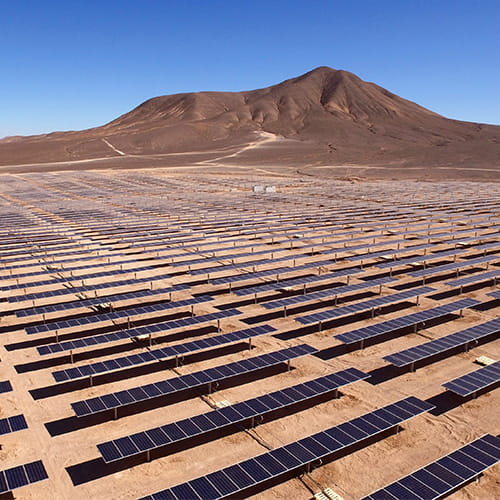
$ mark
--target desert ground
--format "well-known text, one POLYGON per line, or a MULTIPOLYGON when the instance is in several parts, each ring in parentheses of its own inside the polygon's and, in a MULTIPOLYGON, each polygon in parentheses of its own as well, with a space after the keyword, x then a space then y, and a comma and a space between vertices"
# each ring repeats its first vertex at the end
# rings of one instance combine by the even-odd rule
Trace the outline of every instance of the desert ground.
MULTIPOLYGON (((70 170, 67 163, 3 167, 0 174, 0 344, 0 381, 10 381, 13 391, 0 393, 0 419, 23 414, 29 428, 1 435, 0 470, 41 459, 49 478, 8 492, 4 498, 73 500, 94 499, 118 500, 140 498, 179 485, 338 425, 410 396, 430 403, 434 408, 402 423, 398 428, 315 464, 310 471, 300 470, 235 496, 260 499, 309 499, 328 487, 345 500, 360 499, 486 434, 500 435, 498 383, 465 398, 449 391, 442 384, 481 368, 476 358, 500 359, 499 330, 465 350, 463 346, 407 368, 395 368, 384 357, 498 318, 500 301, 491 294, 498 290, 500 185, 484 165, 478 182, 468 182, 469 174, 451 176, 445 166, 434 171, 432 183, 417 167, 395 181, 389 167, 377 172, 363 166, 255 168, 227 168, 224 163, 274 146, 273 135, 262 135, 257 142, 224 151, 190 168, 146 168, 114 150, 128 166, 116 169, 79 164, 80 170, 70 170), (176 445, 105 464, 97 445, 242 402, 349 368, 361 369, 366 378, 266 416, 252 427, 247 420, 204 438, 187 439, 176 445), (203 383, 191 390, 122 406, 115 416, 112 411, 77 417, 71 404, 171 379, 305 344, 316 352, 223 381, 211 390, 203 383), (275 331, 130 367, 66 381, 55 378, 57 372, 262 326, 272 326, 275 331), (396 329, 363 344, 344 344, 337 336, 468 298, 476 303, 410 328, 396 329), (422 287, 431 289, 381 306, 361 308, 318 323, 305 324, 298 319, 422 287), (222 311, 222 319, 196 323, 190 319, 222 311), (272 300, 297 298, 286 307, 265 308, 272 300), (459 287, 453 280, 471 277, 469 283, 459 287), (387 278, 382 286, 370 286, 370 281, 387 278), (152 325, 160 325, 153 334, 146 331, 152 325), (350 291, 340 290, 348 285, 360 285, 350 291), (428 275, 410 275, 425 269, 428 275)), ((500 498, 499 464, 449 494, 452 499, 500 498)))

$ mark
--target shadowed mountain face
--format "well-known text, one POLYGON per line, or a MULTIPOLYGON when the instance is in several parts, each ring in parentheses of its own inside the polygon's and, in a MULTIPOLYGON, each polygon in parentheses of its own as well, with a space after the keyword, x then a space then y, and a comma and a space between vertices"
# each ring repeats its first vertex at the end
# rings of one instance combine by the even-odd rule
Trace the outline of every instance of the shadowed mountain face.
POLYGON ((160 166, 206 163, 253 165, 286 165, 309 166, 350 164, 367 165, 399 164, 403 166, 431 167, 437 165, 462 165, 468 168, 482 167, 497 168, 500 155, 500 127, 450 120, 395 95, 375 84, 364 82, 352 73, 321 67, 306 74, 267 88, 242 92, 206 92, 179 94, 153 98, 104 126, 77 132, 62 132, 38 136, 9 138, 0 141, 0 165, 7 165, 84 160, 104 161, 107 165, 129 161, 149 160, 160 166))

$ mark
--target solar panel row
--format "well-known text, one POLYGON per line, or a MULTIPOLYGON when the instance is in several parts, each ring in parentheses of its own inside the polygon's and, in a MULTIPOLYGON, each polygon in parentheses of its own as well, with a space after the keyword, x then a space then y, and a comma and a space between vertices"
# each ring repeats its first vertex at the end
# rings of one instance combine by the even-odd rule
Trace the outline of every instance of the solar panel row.
POLYGON ((418 287, 401 292, 371 299, 353 304, 339 307, 334 309, 303 316, 296 318, 295 319, 302 324, 312 324, 356 313, 373 309, 405 300, 432 292, 434 289, 430 287, 418 287))
POLYGON ((334 391, 346 385, 369 377, 370 376, 354 368, 349 369, 322 377, 284 389, 199 415, 100 444, 96 445, 106 463, 115 461, 198 436, 233 425, 242 424, 258 417, 260 418, 279 410, 334 391))
POLYGON ((271 283, 265 283, 250 287, 239 289, 233 292, 238 296, 243 296, 262 292, 275 290, 280 288, 300 285, 310 283, 321 281, 325 281, 345 276, 353 275, 362 272, 363 270, 359 268, 354 268, 350 269, 344 269, 329 273, 319 275, 315 275, 297 278, 293 278, 288 280, 278 281, 271 283))
POLYGON ((314 353, 318 350, 305 344, 296 346, 235 362, 165 380, 110 394, 72 403, 71 405, 77 417, 85 416, 119 408, 142 401, 149 400, 162 396, 169 395, 213 383, 218 383, 233 377, 242 375, 273 366, 306 355, 314 353))
POLYGON ((4 494, 20 487, 40 481, 49 478, 44 467, 42 461, 36 461, 5 470, 0 470, 0 494, 4 494))
POLYGON ((452 249, 450 250, 442 251, 437 253, 421 255, 404 259, 376 264, 376 267, 383 269, 398 266, 415 263, 426 262, 438 259, 457 255, 466 250, 460 249, 452 249))
POLYGON ((413 277, 424 277, 443 272, 447 271, 456 270, 466 267, 471 266, 476 266, 483 263, 488 263, 496 260, 500 257, 492 255, 493 256, 485 256, 452 263, 444 265, 431 267, 407 273, 409 275, 413 277))
POLYGON ((176 308, 203 303, 213 300, 212 296, 204 295, 176 301, 159 303, 148 305, 144 305, 137 307, 108 312, 71 319, 46 323, 25 328, 26 334, 35 334, 64 329, 65 328, 77 327, 87 325, 104 321, 108 321, 125 318, 129 318, 133 316, 155 313, 161 312, 176 308))
POLYGON ((120 294, 109 295, 86 299, 47 305, 24 309, 15 312, 17 317, 24 317, 78 308, 89 307, 117 301, 135 299, 139 298, 152 297, 157 295, 166 294, 175 291, 186 290, 190 288, 190 285, 180 284, 172 287, 156 289, 150 289, 127 292, 120 294))
POLYGON ((492 279, 500 278, 500 268, 481 273, 476 273, 466 277, 460 278, 446 282, 445 284, 452 287, 457 287, 480 282, 492 279))
POLYGON ((303 470, 308 465, 392 428, 407 420, 432 409, 433 405, 412 396, 339 425, 231 466, 187 482, 145 497, 141 500, 190 499, 216 499, 234 496, 241 498, 248 489, 291 472, 303 470))
POLYGON ((445 496, 476 477, 487 469, 500 461, 500 438, 487 434, 480 438, 445 456, 407 476, 363 498, 362 500, 383 500, 394 499, 417 500, 434 500, 445 496))
POLYGON ((399 329, 420 324, 472 306, 480 304, 481 302, 470 298, 466 298, 454 302, 408 315, 383 322, 334 336, 339 340, 346 344, 350 344, 371 338, 377 337, 399 329))
POLYGON ((152 336, 153 333, 161 333, 181 327, 192 326, 241 314, 237 309, 230 309, 229 310, 219 311, 203 315, 179 319, 131 329, 117 331, 106 334, 98 335, 84 338, 73 341, 60 342, 53 344, 38 347, 37 349, 40 355, 55 353, 102 344, 144 335, 148 335, 152 336))
POLYGON ((8 297, 8 302, 21 302, 29 300, 52 297, 63 295, 74 294, 91 291, 122 286, 133 285, 152 282, 169 278, 169 275, 160 275, 158 276, 153 276, 146 278, 141 278, 96 284, 92 284, 87 286, 70 287, 61 289, 21 295, 8 297))
POLYGON ((386 356, 383 359, 396 366, 401 367, 410 365, 415 362, 423 360, 455 348, 461 346, 467 346, 472 342, 478 341, 491 335, 499 334, 500 330, 500 318, 494 319, 438 339, 386 356))
POLYGON ((368 281, 364 281, 359 283, 332 288, 315 292, 308 293, 262 303, 260 305, 267 309, 274 309, 322 299, 339 295, 350 292, 380 286, 395 281, 395 278, 387 277, 378 278, 368 281))
POLYGON ((39 286, 50 285, 62 282, 69 282, 93 279, 96 278, 106 277, 123 274, 130 274, 152 269, 150 266, 131 269, 103 271, 90 274, 74 276, 73 275, 65 277, 56 277, 46 280, 28 283, 20 283, 3 287, 0 288, 2 291, 24 289, 39 286))
POLYGON ((498 360, 497 362, 479 369, 443 384, 443 387, 463 397, 465 397, 475 393, 480 390, 485 389, 494 385, 500 381, 500 363, 498 360))
POLYGON ((276 330, 268 325, 263 325, 239 331, 207 338, 154 350, 150 350, 140 353, 81 366, 53 372, 52 374, 57 383, 75 379, 86 378, 96 375, 128 368, 135 366, 185 355, 196 351, 208 349, 229 343, 245 340, 255 336, 266 334, 276 330))

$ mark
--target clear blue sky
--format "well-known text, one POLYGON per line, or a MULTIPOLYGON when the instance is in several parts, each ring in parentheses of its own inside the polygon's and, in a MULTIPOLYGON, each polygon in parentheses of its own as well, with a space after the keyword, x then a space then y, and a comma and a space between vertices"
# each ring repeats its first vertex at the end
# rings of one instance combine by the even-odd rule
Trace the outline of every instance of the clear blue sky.
POLYGON ((106 123, 151 97, 173 93, 204 90, 238 91, 268 86, 324 65, 347 70, 448 117, 464 120, 500 124, 500 0, 227 0, 0 0, 0 136, 86 128, 106 123))

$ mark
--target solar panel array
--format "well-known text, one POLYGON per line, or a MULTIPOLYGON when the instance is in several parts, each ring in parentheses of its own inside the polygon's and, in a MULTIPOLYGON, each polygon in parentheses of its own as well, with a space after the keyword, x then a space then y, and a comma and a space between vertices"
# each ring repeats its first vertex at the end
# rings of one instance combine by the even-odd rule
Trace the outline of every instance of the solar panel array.
POLYGON ((487 434, 470 443, 401 479, 363 498, 362 500, 374 500, 401 499, 416 500, 420 499, 431 500, 442 498, 478 476, 483 472, 500 461, 500 438, 487 434))
POLYGON ((360 302, 350 305, 342 306, 335 309, 303 316, 294 319, 303 324, 313 324, 349 315, 360 312, 366 311, 402 301, 432 292, 434 289, 430 287, 418 287, 401 292, 380 297, 360 302))
POLYGON ((339 425, 231 466, 145 497, 140 500, 158 500, 168 498, 183 498, 216 499, 231 496, 242 497, 247 490, 256 485, 298 470, 304 470, 307 465, 327 457, 348 447, 381 433, 434 408, 434 406, 412 396, 339 425))
POLYGON ((235 362, 184 375, 158 382, 103 396, 72 403, 71 405, 77 417, 81 417, 116 409, 121 407, 167 395, 171 395, 179 392, 213 383, 217 383, 230 378, 247 374, 307 355, 318 351, 306 344, 296 346, 235 362))
POLYGON ((334 336, 339 340, 346 344, 350 344, 377 337, 404 328, 421 324, 426 322, 455 312, 467 308, 472 307, 482 302, 469 298, 465 298, 454 302, 408 315, 383 322, 334 336))
MULTIPOLYGON (((369 452, 375 456, 369 474, 354 460, 351 474, 367 473, 377 488, 380 468, 422 457, 437 437, 446 453, 454 447, 442 424, 457 437, 460 429, 454 423, 457 411, 463 426, 479 437, 495 408, 496 391, 472 402, 449 395, 427 368, 410 375, 380 364, 379 349, 367 349, 361 356, 325 334, 301 327, 309 321, 318 323, 348 316, 344 323, 363 320, 362 327, 344 333, 354 342, 411 326, 424 338, 448 335, 415 347, 398 361, 403 364, 442 353, 466 352, 449 360, 441 355, 444 370, 453 363, 453 377, 468 371, 474 355, 467 350, 483 342, 481 353, 495 358, 498 337, 496 281, 500 187, 494 183, 348 182, 310 176, 258 174, 278 187, 276 194, 252 192, 253 177, 243 172, 229 174, 126 170, 114 171, 44 172, 0 175, 0 340, 3 346, 0 367, 2 405, 1 434, 23 428, 22 439, 50 452, 51 471, 63 480, 35 487, 26 494, 32 498, 72 496, 72 486, 83 485, 88 498, 107 498, 111 480, 116 496, 140 496, 157 487, 169 487, 151 498, 196 499, 249 496, 322 465, 327 477, 333 469, 327 462, 386 438, 369 452), (426 272, 422 277, 457 272, 456 280, 432 278, 439 286, 414 288, 416 268, 426 272), (176 468, 163 476, 160 464, 144 464, 138 472, 131 465, 169 453, 176 468), (334 401, 339 387, 368 377, 357 368, 374 366, 372 383, 345 388, 346 397, 334 401), (402 396, 406 399, 346 422, 342 415, 355 415, 402 396), (433 415, 400 429, 402 421, 432 408, 433 415), (404 316, 409 299, 422 295, 422 305, 404 316), (399 447, 395 431, 403 431, 411 447, 399 447), (378 309, 383 307, 393 320, 373 320, 378 309), (465 285, 473 285, 459 301, 451 298, 465 285), (249 459, 228 466, 227 454, 249 459), (309 335, 310 344, 293 345, 300 335, 309 335), (393 451, 380 461, 386 443, 393 451), (474 326, 453 334, 462 323, 474 326), (251 430, 266 417, 266 427, 251 430), (435 394, 425 402, 413 397, 435 394)), ((498 378, 492 367, 463 375, 461 388, 476 396, 496 386, 498 378)), ((16 447, 16 434, 2 438, 5 468, 34 460, 28 447, 16 447)), ((1 488, 18 487, 31 481, 32 463, 0 473, 1 488)), ((348 497, 360 497, 359 483, 337 473, 338 486, 348 497)), ((303 498, 313 493, 297 482, 284 484, 278 495, 303 498)), ((440 493, 447 479, 422 476, 425 494, 440 493)), ((466 496, 492 496, 492 475, 486 483, 467 487, 466 496)), ((47 477, 40 461, 39 478, 47 477)))
POLYGON ((500 318, 494 319, 466 329, 428 342, 384 357, 383 359, 396 366, 402 367, 410 365, 418 361, 424 360, 461 346, 466 346, 490 336, 500 333, 500 318))
POLYGON ((56 382, 64 382, 70 380, 90 377, 96 375, 124 369, 144 364, 176 357, 202 350, 213 348, 224 344, 237 342, 275 331, 275 328, 268 325, 262 325, 256 327, 185 343, 153 350, 149 350, 139 353, 112 359, 106 361, 89 364, 53 372, 52 374, 56 382))
POLYGON ((0 494, 8 493, 13 490, 48 478, 48 476, 42 461, 33 462, 11 468, 4 470, 0 470, 0 494))
POLYGON ((353 382, 366 379, 368 375, 356 369, 351 368, 343 371, 338 372, 281 390, 185 419, 97 445, 98 449, 106 463, 112 462, 186 440, 198 436, 217 430, 251 421, 257 417, 262 418, 271 413, 285 408, 334 391, 353 382))
POLYGON ((489 365, 445 383, 443 385, 446 389, 464 397, 474 394, 479 391, 495 385, 500 381, 500 362, 498 362, 489 365))

